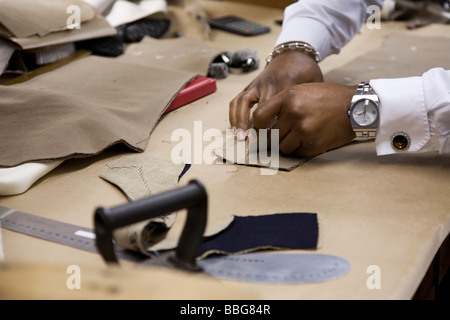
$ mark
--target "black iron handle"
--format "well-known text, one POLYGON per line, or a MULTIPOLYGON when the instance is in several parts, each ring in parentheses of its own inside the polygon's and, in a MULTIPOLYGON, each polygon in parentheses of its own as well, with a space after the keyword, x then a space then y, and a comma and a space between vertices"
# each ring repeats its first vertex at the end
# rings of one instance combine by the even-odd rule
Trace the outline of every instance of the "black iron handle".
POLYGON ((193 271, 197 271, 202 270, 196 264, 196 256, 202 240, 207 220, 207 194, 203 184, 196 180, 191 180, 188 185, 149 197, 112 208, 106 208, 100 207, 96 209, 94 216, 94 221, 97 247, 104 260, 109 263, 118 263, 114 248, 113 237, 113 231, 118 228, 182 209, 187 209, 187 218, 174 255, 171 255, 168 259, 173 266, 183 269, 193 271))

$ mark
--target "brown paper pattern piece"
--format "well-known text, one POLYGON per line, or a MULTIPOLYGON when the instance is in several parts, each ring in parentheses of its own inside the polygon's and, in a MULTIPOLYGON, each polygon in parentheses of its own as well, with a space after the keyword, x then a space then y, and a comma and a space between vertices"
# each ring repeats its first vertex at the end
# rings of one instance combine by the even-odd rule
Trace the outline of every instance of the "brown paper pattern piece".
POLYGON ((271 147, 269 146, 264 149, 259 149, 258 145, 260 141, 255 138, 248 138, 243 141, 238 141, 234 135, 230 134, 224 134, 225 138, 223 148, 214 149, 214 154, 228 163, 240 165, 253 166, 263 168, 269 168, 278 170, 291 171, 306 162, 309 158, 288 157, 278 153, 274 154, 271 153, 271 147))

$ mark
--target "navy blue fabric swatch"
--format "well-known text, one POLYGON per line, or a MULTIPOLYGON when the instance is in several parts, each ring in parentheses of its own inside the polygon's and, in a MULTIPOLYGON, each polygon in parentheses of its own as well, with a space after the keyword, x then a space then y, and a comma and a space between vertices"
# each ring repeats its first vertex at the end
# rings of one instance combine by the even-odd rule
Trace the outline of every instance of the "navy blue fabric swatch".
POLYGON ((178 182, 179 182, 183 175, 190 169, 191 165, 192 164, 185 164, 184 168, 183 169, 178 178, 178 182))
POLYGON ((319 235, 319 227, 316 213, 279 213, 274 214, 255 216, 236 216, 228 227, 219 233, 205 238, 200 246, 198 256, 202 255, 210 250, 219 251, 230 254, 266 246, 290 249, 312 249, 317 247, 319 235))

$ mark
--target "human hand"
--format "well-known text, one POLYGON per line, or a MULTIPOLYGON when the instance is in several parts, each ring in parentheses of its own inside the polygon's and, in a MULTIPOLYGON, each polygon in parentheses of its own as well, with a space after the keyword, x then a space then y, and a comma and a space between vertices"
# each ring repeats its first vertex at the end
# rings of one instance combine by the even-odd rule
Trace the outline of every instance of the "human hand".
POLYGON ((229 115, 230 124, 232 129, 237 131, 238 139, 245 139, 245 132, 247 131, 251 108, 256 104, 260 104, 265 102, 285 88, 295 85, 308 82, 319 82, 323 81, 323 76, 321 70, 316 61, 303 52, 292 50, 279 55, 268 64, 258 77, 257 77, 240 93, 230 102, 229 115))
POLYGON ((256 130, 269 128, 271 122, 276 118, 276 122, 272 125, 271 130, 279 129, 279 149, 282 154, 304 157, 313 156, 344 145, 352 141, 355 137, 348 114, 352 98, 356 91, 357 86, 348 86, 332 83, 325 83, 309 83, 297 85, 285 89, 265 102, 260 104, 253 114, 253 126, 256 130))

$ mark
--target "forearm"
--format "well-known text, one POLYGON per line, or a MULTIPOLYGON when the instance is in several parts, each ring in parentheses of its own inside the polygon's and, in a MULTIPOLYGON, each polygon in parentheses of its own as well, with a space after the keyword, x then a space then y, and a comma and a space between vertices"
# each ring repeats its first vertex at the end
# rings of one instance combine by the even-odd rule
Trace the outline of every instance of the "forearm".
POLYGON ((302 41, 308 43, 318 51, 323 59, 334 53, 338 53, 343 46, 348 43, 351 39, 360 29, 367 16, 367 8, 371 5, 376 5, 382 8, 383 0, 346 0, 342 1, 332 0, 301 0, 285 8, 283 24, 282 30, 277 40, 275 45, 292 41, 302 41))

